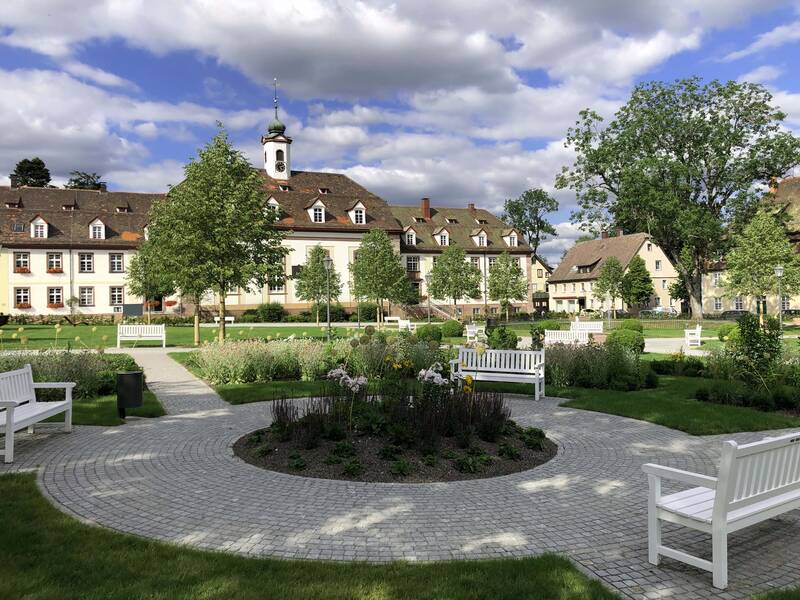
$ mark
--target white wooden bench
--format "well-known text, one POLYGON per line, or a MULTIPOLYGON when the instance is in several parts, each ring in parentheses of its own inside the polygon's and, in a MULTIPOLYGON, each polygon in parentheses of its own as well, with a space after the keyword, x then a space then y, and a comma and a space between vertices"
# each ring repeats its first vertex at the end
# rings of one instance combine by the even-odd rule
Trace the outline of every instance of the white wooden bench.
POLYGON ((487 349, 480 353, 476 350, 471 348, 459 347, 458 359, 450 360, 451 381, 462 379, 469 375, 475 380, 528 383, 534 384, 536 401, 544 395, 545 385, 545 357, 544 350, 497 350, 487 349))
POLYGON ((386 324, 391 323, 399 323, 400 319, 399 317, 395 316, 388 316, 383 318, 383 322, 386 324))
POLYGON ((662 555, 713 573, 713 586, 722 589, 727 586, 727 535, 734 532, 800 507, 800 432, 742 445, 732 441, 724 441, 717 478, 653 464, 643 465, 649 481, 648 516, 648 532, 649 562, 657 566, 662 555), (712 560, 708 561, 662 544, 661 537, 661 520, 712 534, 712 560), (661 493, 661 479, 671 480, 695 487, 667 495, 661 493))
POLYGON ((117 348, 121 348, 121 342, 126 341, 157 340, 162 342, 162 347, 166 347, 166 333, 164 324, 157 325, 153 325, 127 324, 129 325, 119 324, 117 330, 117 348))
POLYGON ((602 321, 580 321, 576 319, 575 321, 571 321, 570 326, 570 331, 585 331, 592 334, 602 334, 604 330, 603 323, 602 321))
POLYGON ((403 319, 398 319, 398 331, 405 331, 414 332, 416 329, 416 324, 409 320, 403 319))
POLYGON ((27 428, 29 433, 33 433, 34 424, 60 413, 65 413, 64 428, 66 432, 72 431, 72 390, 76 384, 68 382, 56 383, 34 383, 30 363, 21 369, 0 373, 0 423, 0 428, 5 434, 3 455, 5 464, 13 462, 15 432, 27 428), (45 402, 37 402, 35 389, 65 389, 65 399, 61 401, 45 402))
POLYGON ((701 325, 697 325, 696 327, 684 330, 685 334, 685 344, 688 348, 701 346, 701 332, 702 328, 701 325))
POLYGON ((563 344, 588 344, 589 338, 589 332, 587 331, 572 330, 568 331, 560 330, 545 330, 544 345, 563 344))
MULTIPOLYGON (((235 316, 225 316, 225 320, 224 318, 226 324, 234 324, 235 320, 235 316)), ((220 320, 220 316, 214 316, 214 322, 219 325, 220 320)))
POLYGON ((482 326, 474 324, 468 324, 465 326, 466 342, 471 343, 479 341, 481 339, 486 339, 485 326, 482 326))

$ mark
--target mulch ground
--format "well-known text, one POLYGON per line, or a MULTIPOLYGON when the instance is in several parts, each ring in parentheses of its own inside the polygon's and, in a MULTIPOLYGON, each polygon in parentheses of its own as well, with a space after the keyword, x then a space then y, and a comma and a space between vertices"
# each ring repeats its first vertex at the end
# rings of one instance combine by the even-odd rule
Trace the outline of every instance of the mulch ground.
POLYGON ((442 438, 438 452, 433 458, 424 456, 415 448, 404 448, 393 458, 381 458, 381 450, 391 443, 385 438, 374 436, 351 436, 346 441, 352 443, 353 455, 341 457, 341 443, 323 439, 316 448, 306 449, 297 440, 281 441, 276 433, 265 429, 243 436, 234 445, 234 453, 244 461, 265 469, 306 477, 371 482, 421 483, 478 479, 506 475, 531 469, 548 461, 557 454, 557 445, 545 438, 541 450, 528 449, 519 437, 511 435, 501 437, 495 444, 475 438, 469 450, 458 446, 456 438, 442 438), (467 456, 478 457, 477 472, 465 472, 457 468, 458 460, 467 456), (518 449, 520 456, 516 459, 503 457, 499 453, 502 444, 518 449), (354 461, 362 466, 359 474, 345 472, 346 465, 354 461), (408 470, 408 474, 401 473, 397 463, 402 460, 403 471, 408 470))

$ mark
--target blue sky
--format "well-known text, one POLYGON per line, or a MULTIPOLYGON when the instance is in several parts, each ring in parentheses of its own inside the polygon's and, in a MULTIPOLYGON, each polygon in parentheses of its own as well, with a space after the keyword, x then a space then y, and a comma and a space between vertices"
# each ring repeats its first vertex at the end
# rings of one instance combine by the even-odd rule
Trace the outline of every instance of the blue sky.
MULTIPOLYGON (((294 140, 292 168, 341 170, 392 203, 415 203, 425 195, 435 204, 463 206, 470 202, 499 212, 504 200, 534 186, 551 190, 555 174, 573 159, 562 138, 583 107, 611 116, 637 82, 699 75, 707 79, 745 79, 765 84, 788 115, 786 127, 800 131, 800 84, 793 68, 800 57, 800 3, 745 0, 661 1, 530 0, 357 2, 231 0, 226 3, 89 0, 78 3, 56 0, 4 0, 0 21, 0 171, 7 175, 20 158, 38 155, 47 162, 58 184, 74 169, 100 172, 114 190, 159 191, 180 180, 183 165, 213 133, 216 119, 224 122, 236 144, 256 162, 260 154, 259 138, 271 114, 273 76, 280 79, 281 116, 294 140)), ((567 220, 575 199, 559 190, 560 211, 554 217, 561 235, 543 247, 546 256, 557 257, 579 234, 567 220)))

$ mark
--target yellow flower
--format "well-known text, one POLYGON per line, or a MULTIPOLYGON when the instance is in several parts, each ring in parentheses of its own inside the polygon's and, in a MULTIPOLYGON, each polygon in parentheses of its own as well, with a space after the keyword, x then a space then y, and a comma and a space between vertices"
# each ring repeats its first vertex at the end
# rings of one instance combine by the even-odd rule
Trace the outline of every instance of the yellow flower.
POLYGON ((27 336, 23 336, 20 340, 20 341, 22 345, 26 345, 28 342, 28 338, 27 336))
POLYGON ((465 378, 465 380, 466 384, 471 386, 473 384, 474 380, 474 379, 472 376, 468 375, 465 378))
POLYGON ((54 327, 57 332, 60 328, 60 325, 58 324, 57 323, 54 327))
POLYGON ((393 366, 394 369, 401 369, 402 367, 403 366, 399 363, 394 363, 393 366))
POLYGON ((80 340, 80 336, 75 336, 74 340, 75 342, 79 342, 80 340))
POLYGON ((11 337, 13 338, 11 339, 16 339, 18 335, 17 333, 13 333, 11 337))
POLYGON ((108 340, 108 335, 103 335, 101 338, 102 341, 105 342, 108 340))
POLYGON ((97 331, 97 327, 95 325, 91 330, 93 333, 97 331))
POLYGON ((266 341, 270 341, 272 340, 272 336, 270 335, 268 335, 266 339, 268 340, 266 341))
POLYGON ((20 333, 22 333, 24 331, 24 327, 20 327, 16 330, 20 333))
POLYGON ((240 336, 244 334, 244 331, 243 330, 239 330, 238 332, 238 336, 239 334, 240 336))

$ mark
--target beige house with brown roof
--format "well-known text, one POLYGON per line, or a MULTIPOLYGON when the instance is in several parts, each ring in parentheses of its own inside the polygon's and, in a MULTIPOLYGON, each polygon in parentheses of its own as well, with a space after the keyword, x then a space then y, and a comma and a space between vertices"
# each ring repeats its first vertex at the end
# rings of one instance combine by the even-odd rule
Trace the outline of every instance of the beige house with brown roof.
MULTIPOLYGON (((669 286, 679 278, 677 271, 661 249, 651 241, 647 234, 641 233, 609 237, 605 231, 599 239, 580 242, 571 248, 549 278, 549 311, 575 313, 585 309, 604 310, 610 309, 610 302, 606 299, 599 299, 594 296, 594 285, 606 260, 611 257, 617 258, 626 270, 631 259, 638 255, 643 259, 650 273, 655 293, 648 304, 650 308, 662 306, 678 306, 678 301, 672 299, 669 294, 669 286)), ((616 299, 616 310, 624 310, 625 306, 621 299, 616 299)))

